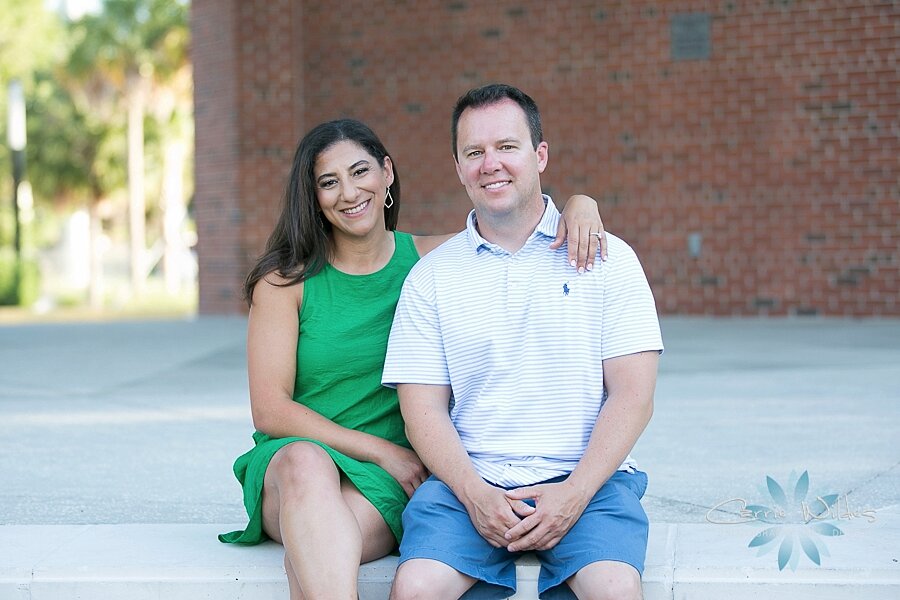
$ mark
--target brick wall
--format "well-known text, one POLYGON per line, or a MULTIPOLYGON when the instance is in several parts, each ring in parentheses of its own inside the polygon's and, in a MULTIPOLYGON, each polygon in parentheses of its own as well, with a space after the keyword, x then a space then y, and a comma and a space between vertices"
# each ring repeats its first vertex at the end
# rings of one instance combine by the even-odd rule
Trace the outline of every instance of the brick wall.
POLYGON ((200 236, 201 312, 233 312, 242 278, 273 224, 294 145, 303 132, 321 120, 350 115, 368 122, 383 138, 401 174, 404 192, 401 228, 418 233, 461 229, 470 206, 450 159, 449 112, 457 95, 488 81, 506 81, 525 89, 542 106, 551 162, 541 181, 558 200, 580 191, 598 197, 607 228, 632 244, 642 259, 662 313, 737 315, 771 314, 900 315, 898 289, 900 216, 900 6, 897 2, 731 1, 709 2, 582 2, 434 0, 317 2, 193 0, 197 144, 197 193, 195 208, 200 236))
POLYGON ((235 311, 237 307, 232 298, 238 252, 238 241, 241 234, 237 188, 239 179, 238 116, 236 112, 236 81, 234 75, 234 5, 230 3, 201 2, 192 3, 192 59, 194 68, 195 152, 195 195, 192 207, 198 230, 199 285, 201 289, 199 307, 200 313, 235 311))
POLYGON ((300 29, 301 5, 287 0, 234 1, 200 1, 192 3, 192 58, 194 65, 196 142, 194 214, 198 228, 199 284, 200 288, 199 311, 203 313, 231 313, 245 310, 240 287, 254 257, 259 254, 277 216, 284 180, 301 126, 302 104, 302 47, 294 43, 300 29))

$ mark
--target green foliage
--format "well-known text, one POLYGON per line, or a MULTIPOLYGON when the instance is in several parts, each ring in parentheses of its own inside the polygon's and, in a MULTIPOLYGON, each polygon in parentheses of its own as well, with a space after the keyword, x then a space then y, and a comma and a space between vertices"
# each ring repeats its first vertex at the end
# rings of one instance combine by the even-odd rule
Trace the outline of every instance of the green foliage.
POLYGON ((20 260, 19 300, 19 304, 25 306, 30 306, 38 299, 41 287, 41 275, 38 263, 34 260, 20 260))
MULTIPOLYGON (((137 86, 149 86, 150 90, 171 87, 176 76, 187 65, 188 31, 186 3, 176 0, 105 0, 102 13, 84 17, 71 25, 72 47, 65 67, 72 101, 86 117, 86 129, 96 134, 95 144, 87 144, 95 150, 90 177, 97 195, 106 195, 126 185, 126 162, 127 154, 124 106, 137 86)), ((163 123, 147 118, 144 143, 150 159, 166 134, 163 123)), ((182 90, 181 98, 190 106, 189 89, 186 96, 182 90)))
POLYGON ((37 299, 40 288, 40 272, 37 263, 32 260, 17 260, 11 249, 1 249, 0 254, 0 306, 29 305, 37 299))
POLYGON ((35 70, 44 69, 57 62, 65 54, 65 49, 63 25, 55 15, 46 9, 44 0, 0 0, 0 79, 4 85, 12 78, 27 80, 35 70))
POLYGON ((19 304, 18 297, 18 281, 19 277, 17 260, 11 248, 0 248, 0 306, 7 306, 19 304))
MULTIPOLYGON (((44 0, 0 0, 0 82, 5 83, 12 77, 19 77, 25 86, 28 140, 27 153, 28 175, 38 202, 60 202, 107 197, 126 185, 126 149, 123 105, 128 92, 129 78, 143 72, 154 85, 166 87, 173 76, 187 64, 187 5, 180 0, 106 0, 99 14, 89 14, 70 24, 46 9, 44 0)), ((166 134, 167 125, 148 118, 146 143, 151 155, 166 134)), ((0 167, 0 202, 7 198, 12 186, 7 168, 0 167)), ((0 165, 9 165, 9 152, 0 142, 0 165)), ((5 85, 0 98, 0 114, 6 115, 5 85)), ((5 139, 6 119, 0 121, 0 131, 5 139)), ((160 116, 170 121, 176 117, 172 113, 160 116)))
POLYGON ((35 75, 35 84, 27 106, 27 118, 30 135, 27 156, 30 171, 40 173, 39 177, 31 177, 35 195, 42 198, 86 197, 101 190, 95 181, 95 164, 102 142, 109 134, 108 124, 77 108, 67 89, 48 73, 44 72, 35 75))
POLYGON ((4 188, 0 194, 0 198, 6 200, 0 204, 0 250, 8 247, 12 247, 14 238, 15 224, 11 200, 12 192, 11 177, 10 180, 3 179, 4 188))
POLYGON ((156 72, 162 80, 179 68, 186 61, 187 43, 187 8, 185 4, 172 0, 106 0, 103 11, 96 15, 87 15, 73 25, 75 43, 70 56, 69 69, 76 76, 83 76, 88 73, 101 72, 115 86, 122 87, 128 84, 128 78, 136 75, 149 76, 156 72))
MULTIPOLYGON (((33 299, 39 287, 37 267, 32 263, 17 265, 12 246, 14 226, 9 152, 6 146, 6 86, 11 77, 20 78, 25 89, 27 122, 26 175, 33 188, 36 214, 63 214, 59 209, 103 201, 105 224, 121 227, 127 181, 126 106, 136 83, 149 95, 144 144, 147 158, 145 168, 149 198, 159 194, 162 147, 171 138, 185 139, 191 132, 191 96, 188 48, 187 3, 183 0, 104 0, 102 11, 70 22, 48 9, 46 0, 0 0, 0 205, 0 304, 33 299)), ((23 238, 23 256, 34 256, 35 245, 54 240, 44 226, 39 237, 32 221, 30 234, 23 238)), ((148 202, 151 213, 159 203, 148 202)), ((107 231, 113 238, 122 232, 107 231)))
MULTIPOLYGON (((66 55, 66 37, 63 24, 54 14, 46 9, 43 0, 0 0, 0 118, 0 190, 0 249, 12 243, 13 221, 11 203, 13 187, 10 165, 11 157, 6 143, 7 131, 7 102, 8 84, 13 79, 21 79, 27 98, 33 92, 32 75, 36 71, 50 69, 66 55)), ((5 263, 1 266, 0 279, 8 278, 10 268, 5 263)))

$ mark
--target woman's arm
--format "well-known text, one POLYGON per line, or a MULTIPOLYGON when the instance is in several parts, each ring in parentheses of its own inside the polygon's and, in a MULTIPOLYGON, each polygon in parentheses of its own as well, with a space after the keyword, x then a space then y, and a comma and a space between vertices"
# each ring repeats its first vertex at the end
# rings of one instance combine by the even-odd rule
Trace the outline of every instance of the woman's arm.
MULTIPOLYGON (((556 239, 550 245, 550 249, 560 248, 563 242, 568 241, 568 257, 570 264, 580 272, 592 269, 599 244, 601 260, 606 260, 607 252, 606 233, 599 212, 598 203, 591 197, 584 195, 574 195, 569 198, 564 207, 558 227, 556 239)), ((414 243, 420 256, 423 256, 457 234, 414 236, 414 243)))
POLYGON ((550 248, 559 248, 564 241, 568 240, 568 257, 570 264, 580 272, 593 269, 595 258, 599 244, 601 260, 606 260, 607 254, 607 247, 606 234, 599 212, 598 203, 591 197, 579 194, 570 197, 564 206, 558 227, 556 239, 550 244, 550 248))
POLYGON ((283 283, 282 279, 270 273, 259 281, 253 292, 253 301, 249 317, 247 348, 251 411, 255 428, 272 437, 305 437, 321 441, 338 451, 361 461, 374 462, 390 473, 410 494, 427 475, 421 463, 413 452, 376 436, 343 427, 293 400, 296 371, 297 344, 299 336, 299 314, 303 283, 282 287, 271 283, 283 283))
POLYGON ((413 236, 414 245, 420 257, 423 256, 443 243, 456 235, 456 233, 451 234, 425 235, 413 236))

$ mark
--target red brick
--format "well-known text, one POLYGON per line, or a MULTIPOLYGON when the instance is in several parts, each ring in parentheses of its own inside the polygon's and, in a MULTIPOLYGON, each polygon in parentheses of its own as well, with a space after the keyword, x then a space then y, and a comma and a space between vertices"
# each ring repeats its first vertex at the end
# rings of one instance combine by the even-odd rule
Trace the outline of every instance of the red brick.
POLYGON ((426 234, 461 228, 470 205, 450 162, 449 113, 456 96, 487 81, 505 81, 524 88, 542 107, 551 160, 542 182, 560 202, 571 193, 586 192, 601 200, 605 223, 638 250, 662 313, 899 315, 900 164, 900 14, 896 4, 872 1, 748 2, 710 3, 704 0, 599 3, 582 1, 504 0, 488 3, 425 0, 405 3, 352 0, 333 5, 305 0, 193 0, 192 9, 197 141, 195 210, 199 234, 201 313, 240 312, 239 285, 274 223, 294 145, 303 132, 322 120, 352 115, 369 123, 389 147, 404 183, 401 228, 426 234), (704 61, 670 61, 670 18, 673 13, 711 11, 711 59, 704 61), (704 249, 698 260, 688 256, 687 235, 702 232, 704 249), (872 260, 878 260, 871 274, 851 276, 848 270, 872 260))

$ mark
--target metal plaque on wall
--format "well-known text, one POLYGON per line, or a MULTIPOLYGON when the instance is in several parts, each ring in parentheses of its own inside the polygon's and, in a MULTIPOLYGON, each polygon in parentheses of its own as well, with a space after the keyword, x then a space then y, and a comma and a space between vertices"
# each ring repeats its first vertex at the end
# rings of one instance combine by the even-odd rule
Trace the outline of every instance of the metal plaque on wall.
POLYGON ((711 43, 710 39, 711 17, 706 13, 680 13, 672 16, 670 24, 671 30, 671 58, 676 61, 685 60, 709 60, 711 53, 711 43))

